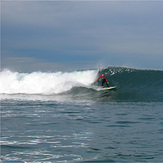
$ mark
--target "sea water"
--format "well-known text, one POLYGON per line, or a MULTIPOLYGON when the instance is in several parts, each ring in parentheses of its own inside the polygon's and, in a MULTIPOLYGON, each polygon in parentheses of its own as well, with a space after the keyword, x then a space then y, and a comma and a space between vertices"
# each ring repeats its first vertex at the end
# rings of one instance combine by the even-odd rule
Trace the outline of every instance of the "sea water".
POLYGON ((149 70, 141 70, 118 67, 108 67, 110 68, 99 70, 91 70, 68 72, 37 72, 27 73, 13 72, 9 70, 5 70, 0 73, 1 120, 1 161, 4 162, 90 162, 163 162, 163 71, 149 70), (100 89, 100 82, 95 82, 98 77, 103 72, 112 86, 116 85, 118 89, 110 91, 100 89))

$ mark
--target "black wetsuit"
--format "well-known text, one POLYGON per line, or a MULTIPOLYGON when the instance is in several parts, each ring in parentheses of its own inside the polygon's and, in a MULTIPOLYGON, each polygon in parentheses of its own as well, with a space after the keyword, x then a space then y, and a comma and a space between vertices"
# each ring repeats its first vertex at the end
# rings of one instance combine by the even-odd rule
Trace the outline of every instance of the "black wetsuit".
POLYGON ((101 84, 104 88, 104 84, 106 84, 108 88, 109 86, 105 78, 102 78, 102 83, 101 84))

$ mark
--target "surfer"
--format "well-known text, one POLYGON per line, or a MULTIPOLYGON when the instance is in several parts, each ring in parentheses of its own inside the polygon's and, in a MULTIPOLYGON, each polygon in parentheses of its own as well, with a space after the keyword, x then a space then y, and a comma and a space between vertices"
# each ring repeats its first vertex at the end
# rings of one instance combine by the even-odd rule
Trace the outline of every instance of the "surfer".
POLYGON ((110 86, 108 85, 109 83, 105 76, 104 75, 103 73, 97 80, 98 81, 101 77, 102 79, 102 83, 101 84, 103 88, 104 86, 104 84, 105 82, 108 88, 110 86))

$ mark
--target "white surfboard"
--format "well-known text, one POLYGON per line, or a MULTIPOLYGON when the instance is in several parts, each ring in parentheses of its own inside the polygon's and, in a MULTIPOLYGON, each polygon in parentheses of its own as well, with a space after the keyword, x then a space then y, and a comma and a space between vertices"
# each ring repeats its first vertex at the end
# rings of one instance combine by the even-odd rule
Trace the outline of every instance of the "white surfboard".
POLYGON ((109 90, 116 89, 117 86, 112 86, 114 87, 104 87, 103 90, 109 90))

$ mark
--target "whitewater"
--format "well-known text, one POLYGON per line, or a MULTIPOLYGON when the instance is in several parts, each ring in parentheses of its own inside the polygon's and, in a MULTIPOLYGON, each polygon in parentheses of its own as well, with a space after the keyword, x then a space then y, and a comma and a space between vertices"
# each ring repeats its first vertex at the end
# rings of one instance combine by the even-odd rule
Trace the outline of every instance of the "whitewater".
POLYGON ((52 72, 54 73, 46 72, 39 72, 25 73, 13 72, 9 70, 5 70, 1 72, 0 73, 0 93, 3 94, 40 94, 44 95, 57 94, 65 92, 72 89, 74 87, 88 87, 95 81, 97 74, 97 70, 78 71, 70 72, 52 72))

